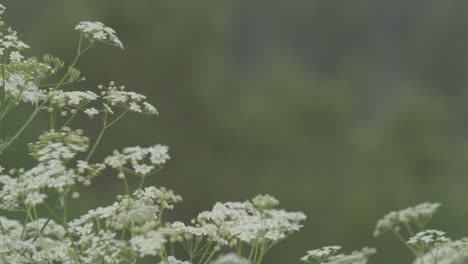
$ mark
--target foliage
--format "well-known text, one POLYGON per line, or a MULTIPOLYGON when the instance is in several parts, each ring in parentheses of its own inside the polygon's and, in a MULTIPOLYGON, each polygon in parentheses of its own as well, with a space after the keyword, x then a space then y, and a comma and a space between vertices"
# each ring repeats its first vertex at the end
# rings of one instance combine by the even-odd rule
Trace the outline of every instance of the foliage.
MULTIPOLYGON (((145 186, 145 180, 158 172, 169 159, 168 147, 160 144, 147 147, 127 147, 120 151, 116 150, 101 162, 94 161, 94 154, 109 129, 129 113, 158 115, 156 108, 148 102, 144 95, 127 90, 125 86, 117 85, 112 81, 107 85, 99 85, 96 91, 71 90, 76 84, 85 80, 76 66, 81 56, 98 43, 114 46, 123 49, 123 45, 112 29, 99 22, 80 22, 76 28, 80 33, 76 55, 72 63, 64 70, 65 63, 53 56, 46 55, 41 59, 26 56, 26 50, 30 47, 19 39, 16 32, 9 28, 2 28, 0 55, 2 55, 0 122, 5 122, 5 118, 22 104, 33 104, 33 111, 21 127, 11 135, 1 135, 0 154, 9 148, 40 113, 47 113, 50 117, 50 129, 40 134, 36 142, 29 144, 29 152, 37 164, 30 168, 0 168, 0 210, 12 212, 22 216, 22 220, 0 217, 0 259, 4 263, 136 263, 142 259, 150 257, 161 263, 262 263, 264 257, 270 249, 300 229, 306 217, 302 212, 289 212, 276 208, 279 201, 268 195, 259 195, 248 201, 217 203, 211 211, 202 212, 188 225, 181 222, 170 222, 165 219, 165 212, 173 209, 175 204, 182 201, 181 196, 163 187, 145 186), (78 185, 88 186, 105 170, 111 170, 122 181, 126 191, 111 205, 90 210, 80 217, 69 221, 69 198, 79 199, 78 185), (102 120, 101 129, 96 139, 92 140, 79 129, 71 129, 78 115, 102 120), (128 182, 128 177, 138 177, 140 184, 132 189, 128 182), (246 258, 219 254, 229 249, 246 258), (188 261, 177 260, 175 254, 186 257, 188 261)), ((4 7, 0 6, 3 15, 4 7)))

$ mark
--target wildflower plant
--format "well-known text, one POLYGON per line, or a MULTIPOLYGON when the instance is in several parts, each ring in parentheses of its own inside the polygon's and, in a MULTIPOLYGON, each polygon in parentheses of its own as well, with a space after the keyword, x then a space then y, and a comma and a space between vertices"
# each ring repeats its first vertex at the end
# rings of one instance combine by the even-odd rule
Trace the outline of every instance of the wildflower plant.
MULTIPOLYGON (((86 80, 77 66, 80 59, 94 46, 101 44, 123 49, 123 45, 113 29, 99 22, 81 22, 76 26, 78 41, 74 59, 69 64, 52 55, 46 54, 41 58, 29 56, 29 46, 20 40, 17 33, 1 21, 0 33, 0 156, 4 154, 39 115, 48 116, 49 129, 38 135, 38 139, 28 145, 29 154, 36 163, 30 168, 10 168, 0 163, 0 209, 3 215, 11 215, 15 218, 0 217, 0 263, 99 263, 140 263, 144 260, 164 264, 261 264, 266 254, 276 245, 300 229, 306 217, 302 212, 289 212, 278 208, 279 201, 270 195, 259 195, 248 201, 216 203, 212 210, 200 213, 188 224, 178 221, 170 222, 166 220, 165 213, 174 209, 176 204, 182 202, 182 197, 173 191, 163 187, 145 186, 145 180, 159 172, 170 159, 169 148, 164 145, 126 147, 115 151, 102 160, 96 160, 94 155, 104 138, 107 131, 130 114, 158 115, 158 111, 145 96, 112 81, 91 90, 75 90, 76 84, 86 80), (116 175, 116 182, 122 182, 124 192, 116 197, 115 202, 93 209, 75 219, 69 219, 69 200, 80 198, 79 186, 90 186, 94 178, 102 176, 104 171, 116 175), (101 121, 100 130, 96 138, 90 138, 85 131, 75 127, 78 116, 101 121), (2 133, 13 112, 31 108, 28 119, 12 133, 2 133), (133 189, 128 183, 128 177, 137 177, 140 183, 133 189)), ((0 5, 0 20, 6 8, 0 5)))

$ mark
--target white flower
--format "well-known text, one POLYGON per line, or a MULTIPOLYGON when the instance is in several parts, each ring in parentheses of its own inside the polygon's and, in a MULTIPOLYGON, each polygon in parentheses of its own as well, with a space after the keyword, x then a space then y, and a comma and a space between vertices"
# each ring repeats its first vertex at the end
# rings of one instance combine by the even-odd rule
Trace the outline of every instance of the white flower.
POLYGON ((152 115, 158 114, 156 108, 152 105, 145 101, 147 96, 131 91, 126 91, 126 86, 117 86, 114 82, 110 82, 109 87, 104 87, 103 85, 99 85, 98 88, 103 91, 101 93, 102 97, 106 102, 107 107, 119 108, 125 110, 137 113, 143 113, 147 114, 152 115))
POLYGON ((359 251, 354 251, 350 254, 338 254, 341 248, 342 247, 336 246, 332 246, 330 247, 326 247, 319 249, 308 251, 306 256, 305 256, 300 260, 306 263, 315 264, 320 264, 324 263, 329 264, 367 264, 369 257, 375 254, 376 250, 372 248, 364 248, 359 251))
POLYGON ((155 256, 163 249, 166 239, 159 232, 155 231, 151 231, 145 234, 135 236, 129 240, 130 244, 134 252, 138 253, 141 258, 151 255, 151 256, 155 256))
POLYGON ((144 107, 147 113, 148 112, 150 114, 158 114, 158 112, 156 108, 152 105, 150 103, 144 102, 143 103, 144 107))
POLYGON ((301 212, 287 212, 283 210, 271 209, 257 209, 249 200, 242 203, 238 202, 216 203, 211 211, 206 211, 201 213, 192 221, 196 227, 185 227, 183 231, 187 232, 191 235, 199 237, 206 237, 220 245, 225 245, 234 246, 242 242, 253 246, 275 244, 298 230, 302 227, 301 222, 305 220, 306 216, 301 212))
POLYGON ((341 246, 328 246, 323 248, 307 251, 307 255, 301 258, 301 261, 308 263, 322 263, 326 261, 329 257, 336 255, 341 250, 341 246))
POLYGON ((105 159, 105 163, 111 167, 117 169, 123 168, 125 165, 130 164, 135 172, 143 176, 147 176, 159 166, 162 166, 165 162, 171 158, 168 154, 168 147, 161 145, 155 145, 150 147, 144 148, 138 146, 125 148, 120 152, 116 150, 113 153, 113 155, 109 156, 105 159))
POLYGON ((423 231, 418 233, 407 241, 407 244, 414 248, 416 251, 421 252, 425 252, 435 247, 439 247, 444 244, 449 242, 450 240, 446 237, 445 236, 445 232, 436 230, 425 230, 423 231))
MULTIPOLYGON (((47 98, 44 91, 40 90, 37 85, 33 82, 28 80, 24 74, 20 73, 13 73, 8 76, 5 81, 5 92, 13 97, 17 97, 24 102, 35 104, 47 98)), ((0 76, 0 82, 3 82, 2 78, 0 76)))
POLYGON ((104 43, 116 46, 122 49, 124 48, 122 43, 115 34, 115 32, 112 28, 105 26, 102 22, 97 22, 83 21, 78 24, 75 29, 85 34, 85 37, 95 40, 100 41, 104 43))
POLYGON ((408 225, 425 226, 431 219, 441 205, 438 203, 424 203, 418 205, 414 207, 410 207, 399 211, 394 211, 389 213, 382 218, 378 221, 374 232, 374 236, 378 236, 384 233, 391 231, 399 231, 402 226, 408 225))
POLYGON ((422 256, 417 258, 412 264, 453 264, 466 263, 468 260, 468 256, 465 251, 468 250, 468 241, 467 237, 462 239, 451 242, 446 243, 440 247, 437 247, 430 250, 422 256))
POLYGON ((18 62, 16 61, 20 61, 24 58, 23 57, 18 51, 14 51, 10 53, 10 60, 13 61, 18 62))
POLYGON ((167 261, 164 261, 157 264, 191 264, 190 262, 186 261, 181 261, 172 256, 169 256, 167 261))
POLYGON ((212 264, 250 264, 252 263, 248 260, 242 257, 241 257, 234 253, 228 253, 230 254, 226 254, 218 256, 219 257, 210 263, 212 264))
POLYGON ((92 118, 96 115, 100 113, 99 112, 97 109, 93 108, 87 108, 89 109, 85 109, 84 112, 88 117, 92 118))

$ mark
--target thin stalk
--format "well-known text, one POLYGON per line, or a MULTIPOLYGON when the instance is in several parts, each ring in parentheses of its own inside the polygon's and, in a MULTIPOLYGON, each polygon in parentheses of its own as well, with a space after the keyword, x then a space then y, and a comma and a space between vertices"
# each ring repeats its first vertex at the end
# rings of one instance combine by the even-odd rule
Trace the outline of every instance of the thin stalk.
POLYGON ((208 264, 209 262, 214 256, 216 252, 216 250, 213 250, 211 254, 209 256, 204 263, 204 264, 208 264))
POLYGON ((95 142, 91 150, 87 156, 86 159, 86 161, 89 161, 93 155, 97 147, 102 139, 103 136, 106 130, 106 127, 104 126, 98 136, 98 137, 95 142))
POLYGON ((0 228, 3 235, 5 236, 6 234, 4 227, 0 219, 0 228))
POLYGON ((5 143, 0 146, 0 155, 2 154, 5 149, 9 147, 12 143, 14 141, 19 137, 26 128, 33 120, 40 110, 40 106, 36 106, 35 110, 33 112, 27 120, 23 125, 12 138, 11 138, 5 143))
POLYGON ((67 213, 68 205, 67 206, 68 202, 68 193, 69 191, 68 190, 64 192, 63 199, 64 204, 63 205, 63 225, 66 225, 67 223, 67 215, 68 211, 67 213))
POLYGON ((41 234, 44 230, 52 218, 54 214, 53 213, 58 204, 58 203, 57 201, 53 209, 50 213, 48 218, 44 224, 41 228, 39 232, 34 238, 32 241, 33 242, 34 242, 39 238, 39 234, 41 234))
POLYGON ((205 249, 201 258, 198 263, 200 263, 201 264, 203 260, 204 260, 208 253, 210 248, 211 248, 211 246, 213 242, 211 240, 206 247, 206 249, 205 249))
POLYGON ((127 194, 128 195, 130 196, 130 193, 128 183, 125 175, 123 179, 124 181, 125 190, 127 194))
POLYGON ((417 257, 419 256, 418 252, 413 248, 407 244, 407 241, 403 238, 399 232, 395 231, 393 232, 398 239, 415 255, 417 257))

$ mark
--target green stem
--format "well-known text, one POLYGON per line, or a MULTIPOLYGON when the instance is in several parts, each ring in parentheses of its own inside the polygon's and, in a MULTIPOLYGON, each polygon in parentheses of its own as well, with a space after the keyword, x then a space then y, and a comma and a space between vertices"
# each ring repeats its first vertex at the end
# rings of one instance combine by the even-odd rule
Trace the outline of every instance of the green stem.
POLYGON ((124 182, 125 190, 128 196, 129 195, 130 196, 129 188, 128 183, 126 179, 126 176, 124 176, 124 182))
POLYGON ((1 221, 0 222, 0 227, 1 231, 4 236, 6 235, 6 232, 3 225, 1 221))
POLYGON ((398 239, 415 255, 417 257, 419 256, 418 252, 413 248, 407 244, 407 241, 403 238, 399 232, 395 231, 393 231, 393 232, 398 239))
POLYGON ((210 249, 213 242, 211 240, 206 247, 206 249, 205 249, 201 258, 199 261, 200 264, 201 264, 203 260, 204 260, 207 255, 208 251, 209 253, 209 249, 210 249))
POLYGON ((216 250, 213 250, 211 254, 209 256, 204 263, 204 264, 208 264, 209 262, 214 256, 216 252, 216 250))
POLYGON ((102 139, 103 136, 106 130, 106 126, 104 126, 98 136, 98 137, 95 142, 90 152, 89 153, 86 158, 86 161, 89 161, 93 155, 97 147, 102 139))
POLYGON ((40 106, 36 106, 35 110, 33 112, 27 120, 23 125, 12 138, 11 138, 5 143, 0 146, 0 155, 2 154, 4 150, 10 146, 22 133, 26 128, 33 120, 40 110, 40 106))
POLYGON ((63 225, 65 226, 67 223, 67 215, 68 211, 67 213, 68 205, 67 206, 68 202, 68 190, 64 192, 63 199, 64 204, 63 205, 63 225))
POLYGON ((33 242, 34 242, 39 238, 39 234, 41 234, 52 219, 55 210, 58 205, 58 203, 57 201, 54 207, 50 213, 48 218, 44 224, 41 228, 39 232, 34 238, 32 241, 33 242))

